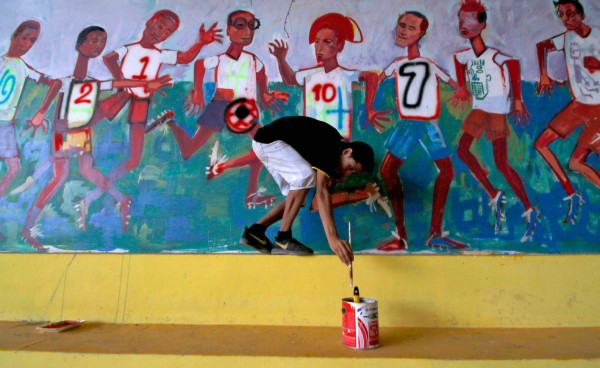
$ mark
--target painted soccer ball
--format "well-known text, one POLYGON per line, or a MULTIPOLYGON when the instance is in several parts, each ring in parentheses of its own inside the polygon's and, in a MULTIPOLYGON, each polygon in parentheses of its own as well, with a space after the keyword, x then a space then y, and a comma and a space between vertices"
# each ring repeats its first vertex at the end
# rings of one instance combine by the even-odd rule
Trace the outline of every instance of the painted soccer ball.
POLYGON ((251 130, 258 121, 259 117, 259 112, 255 100, 251 99, 242 98, 233 101, 228 106, 225 112, 225 121, 228 128, 231 132, 239 134, 245 133, 251 130))

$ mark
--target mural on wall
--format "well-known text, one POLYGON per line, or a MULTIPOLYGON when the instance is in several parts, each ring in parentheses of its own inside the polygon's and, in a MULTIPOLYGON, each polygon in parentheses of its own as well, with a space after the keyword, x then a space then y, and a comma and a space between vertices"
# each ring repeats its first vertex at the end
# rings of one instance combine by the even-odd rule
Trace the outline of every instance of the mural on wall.
MULTIPOLYGON (((284 116, 303 115, 327 122, 347 140, 367 142, 375 152, 375 170, 352 175, 331 187, 331 204, 340 235, 350 221, 354 251, 383 254, 488 252, 559 253, 591 253, 600 252, 600 29, 593 26, 600 13, 600 4, 589 0, 481 1, 384 1, 376 8, 363 1, 264 0, 180 1, 168 9, 152 0, 126 2, 116 10, 109 0, 95 0, 93 13, 84 2, 24 0, 17 5, 0 5, 4 15, 0 70, 0 252, 74 251, 166 253, 252 252, 239 243, 244 227, 269 213, 284 197, 251 148, 257 130, 284 116), (243 97, 250 103, 242 107, 259 120, 256 125, 227 126, 225 116, 236 119, 226 107, 243 97)), ((331 253, 313 192, 309 194, 292 227, 294 236, 318 253, 331 253)), ((273 239, 278 229, 274 225, 265 235, 273 239)))

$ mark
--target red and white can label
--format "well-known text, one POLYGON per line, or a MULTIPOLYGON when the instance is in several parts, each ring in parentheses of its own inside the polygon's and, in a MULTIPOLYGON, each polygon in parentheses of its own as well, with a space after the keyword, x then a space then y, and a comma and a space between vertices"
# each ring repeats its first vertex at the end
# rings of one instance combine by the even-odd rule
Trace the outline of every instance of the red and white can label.
POLYGON ((342 319, 343 341, 346 346, 357 349, 370 349, 377 348, 379 345, 378 306, 376 299, 361 298, 361 302, 357 303, 353 303, 353 298, 346 298, 342 300, 342 319))

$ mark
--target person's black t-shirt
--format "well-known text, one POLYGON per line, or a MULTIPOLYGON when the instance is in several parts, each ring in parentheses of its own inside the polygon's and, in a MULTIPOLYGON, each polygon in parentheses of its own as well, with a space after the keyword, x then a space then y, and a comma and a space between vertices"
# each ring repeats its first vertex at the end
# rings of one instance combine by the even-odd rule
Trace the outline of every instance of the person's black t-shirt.
POLYGON ((275 141, 280 140, 290 145, 295 150, 314 168, 323 172, 327 175, 332 178, 339 176, 336 171, 340 163, 340 156, 344 139, 335 128, 324 122, 312 118, 301 116, 294 116, 281 118, 257 130, 254 140, 260 143, 271 143, 275 141))

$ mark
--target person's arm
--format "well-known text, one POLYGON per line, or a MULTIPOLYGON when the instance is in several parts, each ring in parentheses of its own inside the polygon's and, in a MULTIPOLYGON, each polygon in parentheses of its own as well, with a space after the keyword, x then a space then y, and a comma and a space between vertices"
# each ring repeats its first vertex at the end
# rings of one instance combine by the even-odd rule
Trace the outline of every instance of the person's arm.
POLYGON ((299 86, 294 71, 288 63, 286 58, 288 51, 288 45, 285 41, 277 39, 269 43, 269 50, 271 54, 275 57, 277 61, 280 74, 284 83, 284 84, 292 86, 299 86))
POLYGON ((266 75, 265 67, 264 66, 257 72, 256 76, 258 92, 258 96, 262 99, 260 101, 262 105, 269 109, 272 114, 276 112, 279 113, 284 110, 282 104, 287 102, 289 98, 289 94, 285 92, 273 91, 270 92, 268 89, 268 79, 266 75))
POLYGON ((554 44, 551 39, 547 39, 536 44, 537 56, 539 71, 539 81, 536 90, 537 95, 549 95, 553 89, 553 80, 549 76, 547 70, 547 56, 549 52, 556 51, 556 48, 554 44))
POLYGON ((41 127, 43 132, 45 132, 47 127, 44 123, 44 117, 50 105, 59 92, 61 88, 62 84, 60 80, 56 79, 50 79, 44 76, 42 76, 38 82, 48 86, 49 88, 45 96, 43 101, 35 115, 31 118, 33 119, 27 121, 29 125, 28 128, 33 128, 32 135, 35 135, 36 130, 41 127))
POLYGON ((378 73, 371 71, 365 71, 360 74, 359 79, 360 80, 365 82, 365 106, 367 113, 367 121, 377 132, 381 133, 388 128, 384 123, 390 123, 391 119, 389 116, 393 110, 379 111, 373 108, 374 100, 379 86, 386 78, 385 72, 378 73))
POLYGON ((114 80, 112 83, 113 87, 118 89, 123 88, 127 88, 144 87, 152 91, 156 91, 164 95, 164 92, 160 91, 161 88, 172 85, 173 84, 172 77, 167 74, 153 80, 134 80, 128 79, 114 80))
POLYGON ((123 79, 123 74, 120 67, 119 60, 120 59, 118 53, 113 51, 103 57, 103 61, 106 66, 115 80, 123 79))
POLYGON ((203 46, 207 45, 214 42, 222 43, 222 29, 215 29, 217 25, 217 21, 206 31, 203 23, 199 30, 199 34, 198 41, 194 44, 186 51, 179 51, 177 54, 177 64, 189 64, 196 58, 203 46))
POLYGON ((511 85, 513 103, 512 116, 513 114, 514 123, 522 127, 527 124, 530 115, 525 106, 522 96, 522 94, 520 64, 518 60, 514 59, 506 60, 506 63, 509 74, 511 85))
POLYGON ((469 92, 466 87, 466 65, 459 61, 456 55, 453 56, 456 76, 456 84, 452 87, 456 90, 453 95, 450 99, 451 104, 456 107, 460 105, 463 110, 465 106, 469 101, 471 97, 469 92))
POLYGON ((186 97, 186 101, 184 107, 185 111, 188 116, 197 116, 200 112, 204 110, 205 106, 204 98, 203 93, 203 85, 205 73, 204 60, 200 59, 195 62, 194 67, 194 88, 190 92, 190 94, 186 97))
POLYGON ((329 182, 329 178, 321 171, 317 170, 316 196, 319 210, 319 213, 328 242, 331 249, 340 259, 344 264, 348 265, 354 260, 351 246, 347 241, 339 238, 333 217, 333 213, 331 203, 331 197, 328 186, 329 182))

